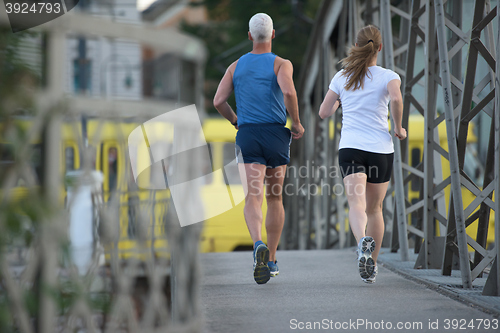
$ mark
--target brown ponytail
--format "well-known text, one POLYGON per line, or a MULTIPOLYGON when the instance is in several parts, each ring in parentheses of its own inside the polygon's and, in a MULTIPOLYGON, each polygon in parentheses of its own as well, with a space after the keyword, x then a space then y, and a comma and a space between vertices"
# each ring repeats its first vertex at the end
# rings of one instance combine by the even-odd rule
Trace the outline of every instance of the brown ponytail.
POLYGON ((368 66, 370 62, 376 54, 382 42, 381 34, 378 28, 372 25, 368 25, 360 30, 357 35, 356 42, 358 46, 353 46, 350 48, 348 56, 340 61, 344 70, 343 75, 347 77, 347 81, 345 87, 346 90, 355 90, 363 88, 364 78, 368 71, 368 66))

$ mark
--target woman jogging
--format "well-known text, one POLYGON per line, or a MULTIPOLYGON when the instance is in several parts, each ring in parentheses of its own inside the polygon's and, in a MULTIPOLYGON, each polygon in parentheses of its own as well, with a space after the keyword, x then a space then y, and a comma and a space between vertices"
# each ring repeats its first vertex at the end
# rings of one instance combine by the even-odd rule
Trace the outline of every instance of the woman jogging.
POLYGON ((351 48, 347 57, 342 60, 343 69, 336 74, 329 85, 329 89, 320 108, 319 115, 323 119, 332 115, 338 107, 341 100, 343 112, 341 136, 339 147, 339 164, 343 178, 345 191, 349 206, 349 220, 352 231, 358 243, 358 263, 361 279, 367 283, 374 283, 378 270, 376 264, 384 233, 382 206, 392 172, 394 145, 388 128, 388 103, 391 102, 391 111, 395 126, 395 136, 401 140, 406 139, 406 131, 401 124, 403 107, 399 75, 392 71, 376 65, 377 57, 382 48, 381 33, 377 27, 370 25, 360 30, 357 36, 355 45, 351 48))

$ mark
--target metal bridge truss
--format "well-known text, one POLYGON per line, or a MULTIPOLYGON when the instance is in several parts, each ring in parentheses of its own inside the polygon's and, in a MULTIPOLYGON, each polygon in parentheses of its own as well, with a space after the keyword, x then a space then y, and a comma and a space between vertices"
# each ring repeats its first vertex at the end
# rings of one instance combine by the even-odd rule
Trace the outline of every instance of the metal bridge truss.
MULTIPOLYGON (((497 8, 492 8, 488 0, 475 0, 472 28, 464 32, 462 13, 463 1, 426 0, 400 1, 394 6, 389 0, 373 1, 352 1, 322 1, 302 70, 298 90, 301 114, 306 130, 305 138, 293 147, 293 160, 291 166, 308 168, 310 177, 299 177, 287 180, 295 186, 298 195, 286 199, 287 218, 282 243, 285 247, 302 249, 342 247, 352 245, 350 233, 345 230, 347 206, 345 196, 334 191, 327 195, 325 191, 342 183, 340 176, 332 177, 321 170, 319 166, 338 166, 337 150, 340 133, 341 109, 336 112, 331 123, 319 119, 317 112, 335 71, 333 67, 346 53, 346 46, 353 45, 357 30, 367 24, 375 24, 381 28, 384 46, 380 62, 384 67, 394 69, 401 77, 404 102, 403 126, 408 129, 409 114, 421 114, 424 120, 424 147, 421 162, 409 164, 408 139, 401 142, 393 138, 395 145, 394 173, 384 206, 384 213, 387 226, 385 244, 401 254, 402 260, 408 260, 408 243, 412 244, 419 255, 415 264, 416 268, 436 268, 441 270, 443 275, 451 275, 452 268, 460 270, 463 288, 471 288, 473 279, 480 277, 488 266, 491 270, 483 293, 487 295, 499 295, 500 285, 499 255, 500 228, 495 228, 495 247, 485 249, 490 214, 500 209, 499 200, 493 200, 493 193, 500 190, 499 116, 497 111, 499 104, 498 35, 493 30, 493 21, 497 19, 497 8), (492 120, 483 185, 475 184, 464 168, 470 121, 480 113, 486 113, 492 120), (480 78, 476 63, 480 57, 489 67, 489 73, 480 78), (464 208, 462 191, 469 191, 474 197, 473 202, 464 208), (443 121, 446 125, 446 140, 440 140, 438 127, 443 121), (466 231, 475 222, 478 234, 471 238, 466 231), (413 191, 419 192, 419 199, 409 199, 410 183, 413 191), (462 74, 463 52, 467 52, 466 72, 462 74), (450 168, 450 176, 443 178, 443 165, 450 168), (417 95, 423 86, 424 98, 417 95), (444 109, 437 111, 438 100, 444 109), (473 250, 473 258, 469 254, 469 245, 473 250)), ((495 226, 499 226, 500 214, 495 214, 495 226)))

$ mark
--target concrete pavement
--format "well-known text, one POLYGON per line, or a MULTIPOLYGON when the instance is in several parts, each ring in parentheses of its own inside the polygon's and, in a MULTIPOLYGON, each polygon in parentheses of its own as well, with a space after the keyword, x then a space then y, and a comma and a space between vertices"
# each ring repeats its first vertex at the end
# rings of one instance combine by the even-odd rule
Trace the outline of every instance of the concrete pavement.
POLYGON ((201 287, 201 301, 205 324, 204 332, 312 332, 316 331, 349 332, 387 332, 498 332, 500 328, 498 316, 480 311, 477 307, 454 300, 401 275, 380 265, 376 284, 369 285, 362 282, 357 272, 354 249, 343 250, 279 251, 277 258, 281 274, 264 285, 257 285, 252 279, 252 252, 208 253, 201 255, 202 278, 201 287))
POLYGON ((379 260, 383 266, 409 279, 422 284, 429 288, 441 293, 452 298, 477 307, 500 318, 500 297, 488 296, 483 296, 482 292, 488 276, 485 272, 482 277, 473 280, 472 289, 464 290, 462 286, 461 272, 458 270, 453 270, 451 276, 443 276, 440 269, 414 269, 417 254, 410 253, 410 261, 402 262, 398 253, 391 253, 388 248, 380 257, 379 260))

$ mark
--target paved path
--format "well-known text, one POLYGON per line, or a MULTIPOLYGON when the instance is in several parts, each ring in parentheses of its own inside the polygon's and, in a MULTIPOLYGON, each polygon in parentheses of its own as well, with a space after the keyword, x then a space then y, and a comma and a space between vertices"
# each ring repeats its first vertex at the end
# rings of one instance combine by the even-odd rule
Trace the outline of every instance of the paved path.
POLYGON ((251 252, 218 253, 201 254, 202 277, 201 288, 201 299, 205 325, 204 332, 230 333, 245 332, 313 332, 317 331, 352 332, 498 332, 500 328, 498 319, 471 306, 449 298, 380 266, 376 284, 369 285, 362 282, 356 269, 354 249, 324 251, 281 251, 278 255, 280 275, 264 285, 258 285, 253 281, 251 252), (484 327, 487 323, 491 325, 489 330, 484 327))

